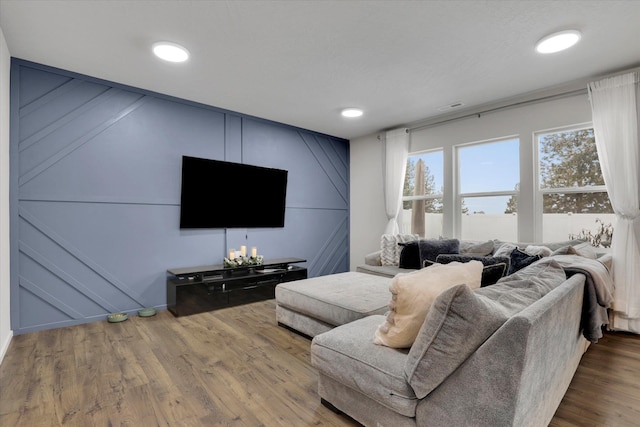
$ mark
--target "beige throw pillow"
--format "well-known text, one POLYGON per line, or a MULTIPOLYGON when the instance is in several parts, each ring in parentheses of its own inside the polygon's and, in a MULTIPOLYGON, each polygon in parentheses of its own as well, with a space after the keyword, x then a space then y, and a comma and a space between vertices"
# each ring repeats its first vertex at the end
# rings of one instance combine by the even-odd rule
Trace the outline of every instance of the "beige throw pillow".
POLYGON ((374 343, 394 348, 406 348, 411 347, 421 327, 434 300, 441 292, 456 285, 465 284, 472 289, 480 288, 483 265, 480 261, 471 261, 466 263, 454 262, 447 264, 434 264, 429 267, 410 273, 402 273, 395 276, 391 283, 390 289, 392 297, 385 322, 379 326, 375 333, 374 343))

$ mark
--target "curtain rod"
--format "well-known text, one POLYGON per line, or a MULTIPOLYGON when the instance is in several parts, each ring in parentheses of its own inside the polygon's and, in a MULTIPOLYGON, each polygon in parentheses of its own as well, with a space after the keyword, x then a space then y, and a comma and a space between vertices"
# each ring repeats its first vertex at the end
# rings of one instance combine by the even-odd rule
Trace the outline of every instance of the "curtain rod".
MULTIPOLYGON (((460 116, 442 120, 432 123, 407 128, 406 131, 408 133, 456 121, 474 117, 480 118, 483 115, 509 109, 531 104, 574 96, 582 94, 588 94, 588 88, 582 88, 574 90, 551 95, 536 98, 524 101, 517 102, 510 104, 460 116)), ((376 138, 382 142, 382 138, 379 133, 376 138)))
MULTIPOLYGON (((524 101, 514 103, 499 107, 489 109, 482 111, 442 120, 435 122, 406 128, 407 133, 440 125, 464 119, 475 117, 481 117, 481 115, 508 109, 555 99, 561 99, 567 97, 583 94, 589 95, 588 87, 564 92, 552 95, 545 96, 524 101)), ((627 70, 601 77, 602 78, 614 77, 618 75, 635 72, 636 73, 640 73, 640 67, 635 67, 627 70)), ((379 133, 376 138, 381 141, 384 140, 379 133)), ((589 86, 586 82, 584 86, 589 86)))
POLYGON ((407 129, 408 133, 419 130, 459 120, 475 117, 480 117, 486 114, 500 111, 536 103, 573 96, 588 93, 587 88, 583 88, 574 90, 561 93, 518 102, 477 112, 471 113, 461 116, 443 120, 436 122, 413 127, 407 129))

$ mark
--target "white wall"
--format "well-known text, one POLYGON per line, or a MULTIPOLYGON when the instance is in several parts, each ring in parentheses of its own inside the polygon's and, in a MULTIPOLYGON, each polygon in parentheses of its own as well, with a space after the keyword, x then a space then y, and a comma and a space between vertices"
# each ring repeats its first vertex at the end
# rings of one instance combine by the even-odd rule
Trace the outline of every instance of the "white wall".
POLYGON ((0 27, 0 363, 8 348, 12 335, 10 323, 10 281, 9 268, 10 264, 9 221, 9 127, 10 55, 4 36, 0 27))
POLYGON ((378 250, 380 246, 380 236, 384 231, 387 223, 382 188, 383 183, 382 176, 382 144, 377 138, 377 134, 350 141, 350 269, 355 270, 356 266, 363 263, 365 254, 378 250))
MULTIPOLYGON (((516 135, 520 140, 520 197, 518 201, 518 241, 540 241, 542 237, 540 226, 536 228, 534 210, 534 132, 591 121, 591 110, 587 95, 585 93, 563 98, 530 104, 447 123, 411 132, 410 153, 439 148, 444 150, 444 187, 449 190, 443 196, 443 236, 456 237, 452 212, 454 196, 453 189, 454 172, 453 168, 454 146, 462 144, 516 135)), ((379 250, 379 238, 386 224, 382 187, 382 173, 381 164, 382 148, 376 134, 351 141, 351 269, 364 262, 364 254, 379 250)))

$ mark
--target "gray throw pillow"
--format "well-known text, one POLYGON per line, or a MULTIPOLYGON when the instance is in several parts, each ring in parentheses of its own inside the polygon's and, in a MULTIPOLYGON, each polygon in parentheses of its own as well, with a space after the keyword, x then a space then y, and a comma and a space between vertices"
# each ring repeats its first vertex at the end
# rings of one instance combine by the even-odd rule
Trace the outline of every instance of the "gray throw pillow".
POLYGON ((434 301, 422 327, 408 355, 405 371, 408 381, 419 399, 424 398, 447 378, 452 373, 489 337, 507 320, 508 314, 495 301, 476 294, 465 283, 443 291, 434 301))
POLYGON ((498 263, 496 264, 484 266, 481 278, 481 287, 489 286, 494 284, 508 273, 508 264, 504 263, 498 263))
POLYGON ((420 258, 419 245, 418 241, 412 241, 410 242, 402 243, 398 243, 399 246, 401 246, 401 251, 399 259, 399 267, 406 269, 421 269, 421 262, 420 258))
POLYGON ((504 256, 509 257, 513 250, 517 249, 517 245, 510 243, 502 243, 493 254, 495 256, 504 256))
POLYGON ((571 247, 572 246, 568 245, 559 248, 553 251, 550 256, 561 255, 568 255, 571 247))
POLYGON ((465 241, 464 240, 460 242, 460 255, 481 256, 486 256, 491 255, 494 249, 494 242, 490 240, 485 242, 465 241))
POLYGON ((538 255, 542 258, 550 256, 552 254, 552 250, 545 246, 539 245, 529 245, 525 247, 524 252, 525 252, 530 255, 538 255))
POLYGON ((426 266, 430 263, 436 262, 436 258, 441 254, 459 254, 459 239, 444 239, 440 240, 434 239, 424 239, 419 241, 419 249, 421 265, 426 266))
MULTIPOLYGON (((552 251, 554 251, 560 248, 568 246, 574 246, 584 242, 584 240, 576 239, 572 239, 574 240, 561 241, 557 242, 541 243, 536 243, 539 245, 543 245, 547 247, 552 251)), ((533 244, 537 244, 535 243, 530 243, 533 244)))
POLYGON ((510 257, 509 270, 509 274, 512 274, 532 264, 542 258, 538 255, 530 255, 516 248, 511 252, 510 257))
POLYGON ((457 254, 441 254, 436 257, 436 262, 442 264, 446 264, 452 262, 468 262, 472 260, 481 261, 483 266, 487 266, 496 264, 501 263, 509 263, 509 257, 485 256, 476 256, 457 254))
POLYGON ((504 294, 513 290, 522 288, 534 293, 540 297, 547 293, 561 283, 565 281, 567 277, 564 270, 557 261, 552 258, 545 258, 524 269, 522 269, 515 273, 502 278, 496 285, 476 290, 476 292, 496 300, 502 298, 504 294))

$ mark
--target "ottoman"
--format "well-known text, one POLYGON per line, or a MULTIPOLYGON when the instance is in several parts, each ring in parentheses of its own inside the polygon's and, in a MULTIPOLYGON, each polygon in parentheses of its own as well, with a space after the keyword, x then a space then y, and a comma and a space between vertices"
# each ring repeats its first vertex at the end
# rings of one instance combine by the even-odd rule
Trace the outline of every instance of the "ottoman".
POLYGON ((370 315, 386 313, 391 297, 389 287, 392 279, 359 272, 347 272, 278 284, 275 289, 276 307, 276 319, 279 325, 287 327, 309 337, 313 337, 336 327, 370 315))

